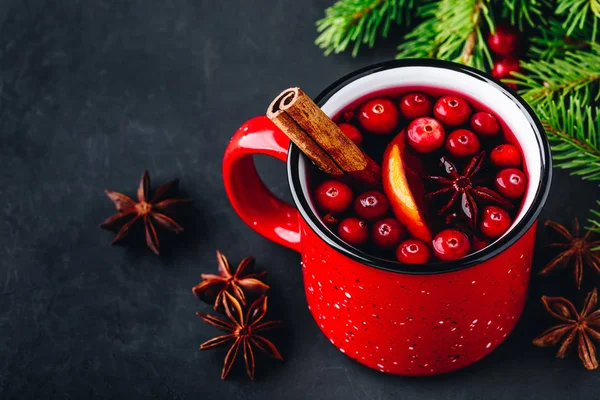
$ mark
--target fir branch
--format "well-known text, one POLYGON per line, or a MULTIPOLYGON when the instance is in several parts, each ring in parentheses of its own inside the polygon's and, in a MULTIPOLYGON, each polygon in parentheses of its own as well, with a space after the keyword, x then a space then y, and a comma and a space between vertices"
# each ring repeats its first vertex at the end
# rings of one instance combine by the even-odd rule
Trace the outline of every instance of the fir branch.
POLYGON ((586 104, 577 94, 571 95, 567 105, 557 102, 548 102, 539 104, 536 108, 553 149, 553 158, 557 167, 571 170, 571 174, 579 176, 583 179, 595 181, 600 180, 600 108, 586 104))
POLYGON ((567 52, 564 58, 558 58, 551 61, 536 60, 521 63, 524 73, 514 73, 516 79, 506 80, 517 84, 523 89, 519 91, 525 99, 532 105, 549 101, 564 103, 568 95, 578 95, 582 104, 588 104, 590 100, 596 101, 600 100, 600 45, 592 43, 590 51, 567 52))
POLYGON ((538 31, 540 35, 531 39, 531 44, 529 52, 530 58, 535 59, 550 60, 556 57, 563 57, 568 51, 587 50, 591 47, 592 43, 589 39, 590 35, 589 32, 592 32, 592 24, 588 21, 584 29, 573 32, 569 37, 566 30, 559 21, 552 19, 547 25, 541 26, 538 31))
MULTIPOLYGON (((594 231, 598 233, 600 233, 600 210, 592 210, 591 212, 593 216, 589 218, 589 222, 591 225, 589 228, 594 231)), ((591 250, 597 251, 600 251, 600 246, 599 246, 591 250)), ((600 201, 596 202, 600 208, 600 201)))
POLYGON ((503 0, 504 17, 508 19, 512 25, 516 25, 521 31, 526 24, 531 27, 535 27, 541 22, 543 22, 543 15, 542 11, 550 6, 548 0, 503 0))
POLYGON ((433 3, 425 5, 419 8, 419 15, 423 21, 405 36, 405 42, 398 47, 399 51, 396 58, 421 57, 431 57, 448 60, 484 69, 492 66, 492 59, 482 32, 486 27, 493 32, 494 26, 490 8, 490 0, 466 0, 458 2, 451 0, 440 0, 433 3))
POLYGON ((600 18, 600 0, 557 0, 556 15, 564 16, 565 18, 563 26, 567 31, 567 35, 571 36, 577 29, 582 31, 585 27, 587 22, 591 20, 592 29, 590 41, 595 43, 598 30, 598 22, 600 18))
POLYGON ((320 48, 324 49, 326 55, 343 52, 351 45, 353 46, 352 55, 356 56, 361 45, 366 43, 372 48, 378 36, 387 37, 391 24, 409 23, 410 14, 414 8, 414 0, 340 0, 325 10, 325 17, 316 23, 319 34, 315 42, 320 48))

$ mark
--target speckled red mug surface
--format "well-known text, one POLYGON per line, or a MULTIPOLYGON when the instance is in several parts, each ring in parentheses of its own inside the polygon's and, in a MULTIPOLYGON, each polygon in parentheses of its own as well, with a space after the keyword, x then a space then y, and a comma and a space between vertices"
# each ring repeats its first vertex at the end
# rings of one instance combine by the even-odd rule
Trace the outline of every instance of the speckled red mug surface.
POLYGON ((326 227, 318 216, 310 195, 310 164, 295 146, 291 146, 288 138, 266 117, 254 117, 239 128, 228 145, 223 162, 223 174, 226 191, 234 208, 245 223, 267 238, 301 253, 306 300, 317 324, 332 344, 349 357, 369 367, 388 373, 418 376, 445 373, 470 365, 488 354, 504 340, 518 321, 526 299, 537 219, 548 193, 551 176, 549 146, 540 123, 524 101, 500 84, 475 70, 452 63, 429 60, 398 60, 362 69, 339 80, 318 97, 317 102, 330 116, 369 90, 380 90, 393 85, 415 86, 427 82, 456 91, 463 90, 474 98, 480 92, 484 102, 496 104, 495 110, 509 124, 523 147, 530 174, 530 181, 523 208, 506 234, 487 248, 456 261, 408 266, 394 261, 378 259, 344 243, 326 227), (273 195, 258 176, 251 157, 256 154, 266 154, 287 162, 289 183, 296 206, 291 206, 273 195))

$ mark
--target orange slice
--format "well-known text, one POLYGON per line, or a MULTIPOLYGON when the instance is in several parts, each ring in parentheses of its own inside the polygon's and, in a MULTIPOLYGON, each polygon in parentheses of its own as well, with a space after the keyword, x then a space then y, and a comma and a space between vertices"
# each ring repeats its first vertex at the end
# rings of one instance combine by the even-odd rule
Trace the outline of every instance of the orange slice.
POLYGON ((420 161, 408 153, 406 147, 406 135, 403 129, 387 147, 384 156, 382 166, 382 177, 384 189, 396 218, 405 225, 412 236, 428 243, 432 241, 432 235, 425 218, 422 208, 418 204, 424 204, 424 188, 420 177, 416 171, 420 169, 416 164, 420 161), (410 157, 410 163, 406 162, 410 157))

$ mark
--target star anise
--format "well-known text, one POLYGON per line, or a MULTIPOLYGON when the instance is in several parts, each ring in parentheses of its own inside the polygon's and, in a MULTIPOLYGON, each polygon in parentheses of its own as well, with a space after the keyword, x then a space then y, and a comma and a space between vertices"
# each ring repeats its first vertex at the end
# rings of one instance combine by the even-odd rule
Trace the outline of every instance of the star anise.
POLYGON ((585 298, 582 310, 579 314, 572 303, 566 299, 561 297, 551 297, 543 296, 542 301, 548 313, 563 323, 551 327, 533 340, 533 344, 540 347, 552 347, 563 341, 557 353, 556 357, 561 359, 566 357, 568 351, 572 346, 575 340, 577 340, 578 355, 587 370, 592 370, 598 368, 598 362, 596 356, 596 348, 592 340, 600 341, 600 310, 595 310, 597 305, 597 289, 593 289, 585 298))
POLYGON ((510 208, 514 207, 512 203, 493 190, 476 184, 474 177, 481 167, 485 157, 485 150, 475 155, 465 167, 462 173, 459 173, 455 165, 446 157, 440 158, 441 164, 445 169, 446 176, 426 176, 423 178, 433 181, 441 186, 441 188, 426 195, 429 198, 443 194, 451 194, 449 201, 438 211, 438 215, 444 215, 458 200, 460 203, 460 211, 466 218, 471 226, 475 227, 477 223, 478 213, 479 212, 478 201, 488 203, 498 204, 504 208, 510 208))
POLYGON ((228 292, 224 292, 223 303, 225 312, 230 322, 208 314, 197 313, 205 322, 227 333, 228 334, 216 337, 202 344, 199 349, 205 350, 222 345, 232 344, 226 355, 222 371, 221 378, 226 378, 235 360, 240 348, 242 348, 246 367, 246 372, 250 378, 254 380, 255 366, 254 347, 275 359, 284 360, 273 343, 259 334, 277 326, 282 321, 274 321, 262 322, 267 310, 267 297, 263 295, 249 307, 248 312, 244 316, 240 303, 232 296, 228 292))
POLYGON ((546 221, 545 226, 550 228, 560 236, 561 241, 547 245, 550 247, 562 249, 562 251, 547 264, 539 273, 541 275, 547 275, 554 270, 568 265, 572 262, 574 269, 575 282, 579 290, 582 282, 584 265, 588 263, 596 272, 600 273, 600 256, 592 250, 592 249, 600 246, 600 240, 594 241, 590 241, 592 231, 588 230, 582 238, 581 235, 581 230, 578 218, 575 218, 572 232, 562 225, 550 220, 546 221))
POLYGON ((217 251, 218 269, 218 275, 206 274, 201 275, 203 281, 192 288, 193 293, 206 303, 213 304, 215 311, 222 303, 225 292, 229 292, 245 306, 247 301, 245 291, 256 294, 263 294, 270 287, 258 279, 265 275, 267 272, 254 273, 254 257, 247 257, 242 260, 233 274, 230 265, 226 257, 219 251, 217 251))
POLYGON ((159 254, 159 242, 154 223, 166 230, 177 233, 182 232, 183 228, 170 217, 166 215, 182 205, 191 203, 191 199, 181 199, 165 198, 170 191, 177 186, 178 180, 176 179, 159 186, 150 199, 150 179, 148 171, 145 171, 141 179, 137 192, 138 202, 125 195, 106 189, 105 193, 115 205, 118 213, 110 217, 101 224, 102 228, 117 232, 112 242, 114 244, 124 239, 136 222, 143 220, 146 244, 154 253, 159 254))

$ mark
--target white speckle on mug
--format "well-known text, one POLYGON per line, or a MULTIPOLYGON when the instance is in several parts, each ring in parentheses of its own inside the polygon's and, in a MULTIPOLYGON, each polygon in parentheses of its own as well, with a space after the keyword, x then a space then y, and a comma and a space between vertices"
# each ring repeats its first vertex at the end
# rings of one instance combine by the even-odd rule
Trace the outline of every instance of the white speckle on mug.
POLYGON ((347 292, 345 292, 345 296, 348 298, 351 298, 351 295, 347 292))

